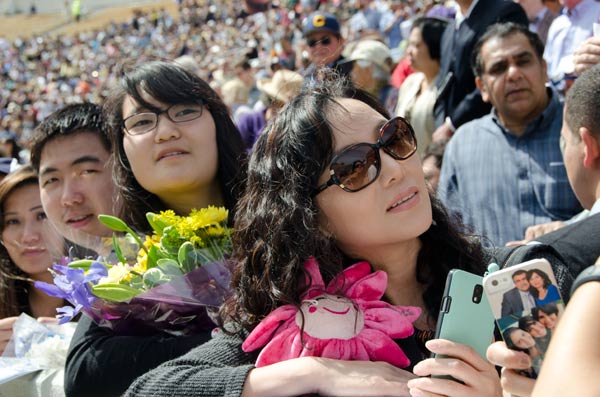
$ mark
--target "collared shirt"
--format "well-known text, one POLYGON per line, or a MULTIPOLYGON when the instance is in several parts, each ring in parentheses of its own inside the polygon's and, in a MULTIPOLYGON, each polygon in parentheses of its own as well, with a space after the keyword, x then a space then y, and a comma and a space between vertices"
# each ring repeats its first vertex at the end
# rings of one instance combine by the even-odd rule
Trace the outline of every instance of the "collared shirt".
POLYGON ((528 292, 519 290, 519 294, 523 305, 523 309, 524 311, 528 311, 532 309, 532 308, 536 306, 535 301, 532 295, 528 292))
POLYGON ((530 31, 537 33, 538 33, 539 26, 543 20, 546 13, 547 12, 549 12, 547 8, 543 7, 532 19, 530 19, 529 27, 530 31))
POLYGON ((598 21, 600 13, 600 3, 593 0, 583 0, 571 10, 564 9, 562 14, 555 19, 551 25, 548 33, 547 42, 544 53, 544 58, 547 62, 548 66, 548 76, 553 80, 557 80, 566 74, 572 74, 574 69, 573 58, 573 53, 582 42, 592 36, 593 28, 593 23, 598 21))
POLYGON ((474 0, 467 11, 467 12, 464 16, 462 13, 460 8, 457 3, 456 6, 455 27, 456 30, 458 30, 460 26, 470 15, 472 11, 476 5, 479 1, 480 0, 474 0))
POLYGON ((473 228, 474 232, 488 237, 494 245, 503 246, 507 241, 522 240, 527 227, 556 220, 565 220, 579 212, 581 208, 569 184, 559 145, 559 140, 562 121, 562 106, 554 92, 548 105, 539 117, 531 122, 521 136, 516 136, 502 126, 494 111, 484 117, 472 121, 460 127, 446 148, 438 190, 440 198, 450 212, 461 216, 464 224, 473 228))

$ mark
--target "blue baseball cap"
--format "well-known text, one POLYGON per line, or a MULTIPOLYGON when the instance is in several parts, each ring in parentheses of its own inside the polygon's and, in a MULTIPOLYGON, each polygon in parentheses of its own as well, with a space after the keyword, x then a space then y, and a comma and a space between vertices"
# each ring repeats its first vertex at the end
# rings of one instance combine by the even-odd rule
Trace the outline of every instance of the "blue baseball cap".
POLYGON ((333 14, 322 12, 314 12, 307 17, 304 21, 303 26, 303 36, 305 37, 310 34, 315 32, 326 31, 335 34, 336 36, 340 36, 340 25, 338 20, 333 14))

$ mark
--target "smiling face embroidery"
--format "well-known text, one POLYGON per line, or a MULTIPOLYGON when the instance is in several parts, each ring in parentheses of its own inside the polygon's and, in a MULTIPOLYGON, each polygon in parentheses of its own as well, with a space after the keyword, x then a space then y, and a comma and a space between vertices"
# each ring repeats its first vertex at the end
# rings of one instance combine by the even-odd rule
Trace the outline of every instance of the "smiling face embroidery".
POLYGON ((351 299, 341 296, 324 293, 311 299, 302 300, 300 311, 296 314, 296 324, 301 328, 304 321, 304 332, 310 336, 317 339, 336 339, 347 340, 355 337, 361 332, 364 327, 364 316, 361 310, 356 307, 351 299))

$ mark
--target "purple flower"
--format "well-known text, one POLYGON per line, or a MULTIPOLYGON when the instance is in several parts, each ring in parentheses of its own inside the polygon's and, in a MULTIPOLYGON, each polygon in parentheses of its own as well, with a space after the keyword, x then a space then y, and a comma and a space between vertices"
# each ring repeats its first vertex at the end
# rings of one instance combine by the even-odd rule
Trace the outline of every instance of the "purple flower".
POLYGON ((83 309, 90 309, 92 304, 97 298, 92 294, 91 290, 90 283, 96 284, 103 277, 108 276, 108 270, 104 265, 98 262, 93 262, 88 270, 87 275, 82 268, 71 268, 67 266, 56 264, 53 265, 54 274, 54 284, 37 281, 33 285, 49 295, 65 299, 71 303, 74 307, 67 306, 57 309, 60 324, 69 321, 83 309))
POLYGON ((72 318, 76 316, 81 310, 84 307, 81 305, 77 305, 74 307, 70 306, 66 306, 59 308, 56 309, 57 313, 56 318, 59 319, 59 325, 66 323, 72 320, 72 318))

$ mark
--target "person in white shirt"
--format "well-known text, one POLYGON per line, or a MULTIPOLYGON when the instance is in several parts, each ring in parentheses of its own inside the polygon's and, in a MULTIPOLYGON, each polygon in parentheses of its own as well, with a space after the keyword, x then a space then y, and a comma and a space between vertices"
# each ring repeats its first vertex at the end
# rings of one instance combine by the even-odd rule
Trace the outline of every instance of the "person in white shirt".
POLYGON ((548 76, 555 86, 561 91, 565 91, 573 81, 570 77, 574 75, 574 71, 573 54, 580 44, 593 35, 593 22, 598 22, 598 17, 600 13, 600 3, 594 0, 559 0, 564 6, 563 13, 553 21, 549 29, 548 34, 544 57, 548 65, 548 76))

